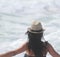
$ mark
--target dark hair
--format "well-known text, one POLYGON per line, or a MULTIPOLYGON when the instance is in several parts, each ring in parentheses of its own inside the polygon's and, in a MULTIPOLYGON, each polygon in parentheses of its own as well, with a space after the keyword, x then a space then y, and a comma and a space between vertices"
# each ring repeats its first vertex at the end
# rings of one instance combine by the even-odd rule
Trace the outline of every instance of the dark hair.
POLYGON ((46 49, 46 45, 45 47, 44 42, 41 41, 41 40, 43 36, 43 32, 41 33, 32 33, 28 31, 28 40, 29 38, 28 46, 29 52, 31 49, 34 53, 36 57, 43 57, 43 53, 46 49))

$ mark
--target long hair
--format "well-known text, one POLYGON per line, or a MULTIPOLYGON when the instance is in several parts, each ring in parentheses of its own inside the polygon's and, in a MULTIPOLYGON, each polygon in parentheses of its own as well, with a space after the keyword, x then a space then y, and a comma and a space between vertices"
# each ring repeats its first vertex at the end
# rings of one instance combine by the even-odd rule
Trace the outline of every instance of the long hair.
POLYGON ((34 52, 35 56, 36 57, 43 57, 43 52, 44 52, 46 48, 44 44, 45 43, 41 41, 42 37, 43 37, 43 33, 36 33, 38 34, 34 33, 28 32, 28 40, 29 38, 28 46, 29 50, 32 50, 34 52))

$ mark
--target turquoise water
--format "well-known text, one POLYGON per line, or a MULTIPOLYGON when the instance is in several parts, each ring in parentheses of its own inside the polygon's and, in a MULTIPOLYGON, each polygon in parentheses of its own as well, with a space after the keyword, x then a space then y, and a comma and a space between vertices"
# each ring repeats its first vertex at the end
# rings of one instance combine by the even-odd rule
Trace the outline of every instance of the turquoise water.
MULTIPOLYGON (((44 34, 44 38, 48 41, 49 41, 56 51, 60 54, 60 2, 59 4, 60 1, 58 0, 44 0, 46 1, 42 0, 28 0, 30 1, 26 0, 21 0, 23 1, 19 0, 9 0, 11 1, 5 0, 0 0, 0 46, 1 44, 0 49, 0 53, 4 53, 15 49, 19 47, 24 43, 27 41, 27 35, 25 35, 25 33, 27 30, 27 29, 30 25, 33 20, 37 20, 42 22, 43 27, 45 30, 44 34)), ((24 53, 22 53, 16 56, 13 57, 23 57, 24 55, 24 53)), ((47 57, 51 57, 50 53, 49 55, 48 53, 47 57)))

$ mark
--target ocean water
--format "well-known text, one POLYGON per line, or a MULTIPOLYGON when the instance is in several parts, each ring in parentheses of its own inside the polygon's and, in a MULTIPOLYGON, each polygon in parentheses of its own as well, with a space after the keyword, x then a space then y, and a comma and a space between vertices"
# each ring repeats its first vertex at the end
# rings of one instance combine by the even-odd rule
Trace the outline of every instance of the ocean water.
MULTIPOLYGON (((37 20, 42 22, 43 28, 45 29, 44 36, 45 40, 46 40, 53 46, 57 53, 58 52, 60 55, 60 0, 0 0, 0 53, 4 53, 8 52, 12 50, 14 50, 18 48, 29 39, 27 39, 27 35, 25 35, 25 33, 27 30, 27 29, 30 25, 33 20, 37 20)), ((25 52, 22 53, 15 56, 13 57, 23 57, 25 52)), ((49 54, 47 54, 47 57, 53 57, 49 54)))

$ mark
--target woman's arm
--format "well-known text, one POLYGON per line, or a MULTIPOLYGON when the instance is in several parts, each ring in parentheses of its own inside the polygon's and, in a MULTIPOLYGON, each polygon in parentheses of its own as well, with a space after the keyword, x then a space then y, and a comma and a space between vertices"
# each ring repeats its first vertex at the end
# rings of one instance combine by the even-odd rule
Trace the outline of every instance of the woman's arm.
POLYGON ((11 57, 23 52, 27 49, 26 46, 27 43, 24 44, 19 48, 13 51, 10 51, 6 53, 2 54, 0 54, 0 57, 11 57))
POLYGON ((51 44, 48 43, 48 50, 50 54, 54 57, 60 57, 60 56, 54 49, 51 44))

